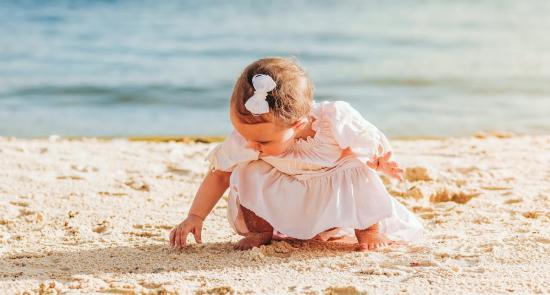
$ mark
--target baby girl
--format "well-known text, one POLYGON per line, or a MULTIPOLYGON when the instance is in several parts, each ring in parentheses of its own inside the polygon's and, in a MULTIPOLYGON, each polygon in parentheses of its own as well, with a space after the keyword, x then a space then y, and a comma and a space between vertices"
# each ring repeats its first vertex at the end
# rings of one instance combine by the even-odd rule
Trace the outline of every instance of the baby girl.
POLYGON ((171 247, 185 248, 188 234, 193 233, 196 242, 200 243, 203 221, 229 187, 228 220, 235 232, 245 237, 235 245, 235 249, 243 250, 269 243, 273 239, 326 239, 355 234, 358 242, 356 249, 362 251, 374 249, 394 243, 414 240, 422 235, 422 226, 418 219, 387 192, 376 170, 401 180, 402 170, 392 158, 391 148, 385 136, 348 103, 342 101, 326 102, 313 102, 313 87, 304 70, 292 60, 283 58, 267 58, 258 60, 246 67, 234 86, 230 104, 230 117, 234 130, 225 141, 215 147, 207 156, 211 168, 198 190, 187 216, 170 234, 171 247))

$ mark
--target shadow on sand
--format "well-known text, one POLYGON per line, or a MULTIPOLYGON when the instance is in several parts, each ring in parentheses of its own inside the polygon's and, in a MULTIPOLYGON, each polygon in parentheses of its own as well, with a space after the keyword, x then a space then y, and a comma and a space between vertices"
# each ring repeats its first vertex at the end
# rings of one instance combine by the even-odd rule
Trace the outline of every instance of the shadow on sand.
POLYGON ((75 275, 94 275, 103 273, 134 274, 162 273, 167 272, 184 272, 201 270, 205 271, 247 266, 261 266, 313 259, 323 257, 331 257, 343 255, 352 252, 354 247, 349 241, 339 240, 326 242, 313 240, 304 241, 296 240, 276 241, 269 245, 246 251, 233 250, 233 243, 215 243, 193 244, 182 250, 173 249, 164 244, 158 244, 138 246, 116 246, 112 247, 81 250, 38 253, 23 253, 15 255, 0 257, 0 281, 8 281, 26 279, 49 279, 68 280, 75 275))

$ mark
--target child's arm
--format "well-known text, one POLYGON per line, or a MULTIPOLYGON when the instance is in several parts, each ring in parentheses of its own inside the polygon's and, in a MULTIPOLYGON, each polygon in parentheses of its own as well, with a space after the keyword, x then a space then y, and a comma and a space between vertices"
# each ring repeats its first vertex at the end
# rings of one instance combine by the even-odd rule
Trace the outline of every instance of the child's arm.
POLYGON ((323 114, 328 118, 334 137, 341 148, 346 149, 350 149, 356 154, 368 158, 367 165, 371 168, 385 173, 400 180, 404 180, 402 176, 403 171, 395 161, 390 161, 391 154, 392 149, 387 138, 381 131, 368 121, 355 109, 349 103, 342 101, 335 101, 337 102, 327 103, 323 106, 323 114))
POLYGON ((196 215, 204 220, 229 186, 229 178, 232 172, 228 172, 216 170, 211 170, 206 176, 199 188, 193 201, 188 214, 196 215))
POLYGON ((199 188, 196 194, 186 219, 173 229, 170 234, 170 245, 173 247, 181 248, 185 247, 187 243, 186 241, 188 233, 193 233, 195 239, 197 243, 201 243, 201 235, 202 225, 204 220, 229 186, 229 178, 232 172, 213 170, 208 173, 199 188))

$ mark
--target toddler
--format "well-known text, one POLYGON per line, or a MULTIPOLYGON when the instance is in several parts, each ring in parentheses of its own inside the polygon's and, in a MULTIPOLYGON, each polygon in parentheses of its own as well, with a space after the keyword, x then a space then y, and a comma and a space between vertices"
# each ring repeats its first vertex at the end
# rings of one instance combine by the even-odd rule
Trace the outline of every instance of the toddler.
POLYGON ((269 243, 273 239, 326 239, 356 234, 358 251, 371 250, 401 241, 410 241, 421 237, 422 226, 419 220, 387 192, 376 170, 401 180, 403 170, 391 158, 391 148, 385 136, 348 103, 342 101, 324 102, 313 102, 313 87, 304 70, 292 60, 284 58, 265 58, 254 62, 245 68, 234 86, 230 104, 230 117, 234 130, 225 141, 217 145, 207 156, 211 166, 194 199, 187 216, 170 234, 171 247, 185 248, 188 234, 193 233, 196 242, 200 243, 203 221, 229 187, 228 220, 234 231, 244 237, 235 245, 236 249, 244 250, 269 243))

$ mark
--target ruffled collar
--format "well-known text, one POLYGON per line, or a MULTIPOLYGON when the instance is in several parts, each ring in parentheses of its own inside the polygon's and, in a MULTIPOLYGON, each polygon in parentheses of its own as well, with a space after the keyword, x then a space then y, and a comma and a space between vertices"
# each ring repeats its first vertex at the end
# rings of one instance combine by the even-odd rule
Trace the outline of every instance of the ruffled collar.
POLYGON ((309 115, 313 118, 313 122, 311 124, 310 128, 316 132, 313 136, 308 136, 304 138, 296 138, 295 141, 295 145, 310 145, 315 143, 318 142, 320 134, 320 126, 319 124, 321 120, 321 106, 318 102, 313 101, 312 107, 309 115))

